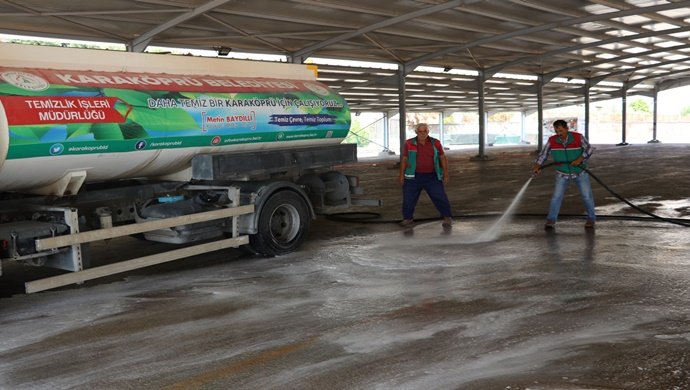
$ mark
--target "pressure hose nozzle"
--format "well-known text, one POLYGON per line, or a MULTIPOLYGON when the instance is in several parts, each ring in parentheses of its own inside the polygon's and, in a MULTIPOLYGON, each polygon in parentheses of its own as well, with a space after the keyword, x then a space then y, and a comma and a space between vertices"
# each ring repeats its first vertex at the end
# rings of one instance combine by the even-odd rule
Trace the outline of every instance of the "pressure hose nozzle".
POLYGON ((540 174, 543 169, 552 165, 554 165, 554 163, 546 163, 548 164, 543 164, 545 165, 537 166, 535 163, 535 167, 532 172, 531 177, 534 178, 540 174))

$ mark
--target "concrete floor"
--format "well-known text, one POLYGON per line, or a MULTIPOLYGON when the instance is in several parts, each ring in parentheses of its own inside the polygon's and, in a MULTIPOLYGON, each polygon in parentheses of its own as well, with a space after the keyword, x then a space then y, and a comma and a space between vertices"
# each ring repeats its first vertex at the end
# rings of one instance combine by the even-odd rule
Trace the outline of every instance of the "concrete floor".
MULTIPOLYGON (((596 231, 585 231, 579 194, 573 186, 564 202, 563 216, 554 232, 544 232, 542 225, 554 179, 548 170, 530 182, 508 218, 499 219, 529 179, 534 147, 487 148, 490 161, 470 161, 476 150, 451 151, 452 182, 448 189, 456 217, 452 230, 443 229, 431 204, 424 195, 417 210, 418 223, 410 229, 398 228, 400 196, 394 158, 366 159, 341 171, 360 175, 367 196, 385 200, 381 208, 360 210, 381 212, 381 218, 358 223, 319 218, 312 226, 309 240, 299 252, 276 258, 249 258, 236 251, 224 251, 44 293, 24 295, 10 288, 40 275, 42 271, 11 267, 0 279, 7 293, 0 301, 0 388, 21 389, 471 389, 690 389, 690 229, 645 217, 614 197, 600 183, 592 182, 600 216, 596 231)), ((652 144, 624 146, 598 145, 590 169, 607 186, 636 205, 667 218, 690 219, 689 146, 652 144)), ((124 250, 135 256, 161 249, 158 245, 124 238, 99 245, 93 251, 99 262, 107 262, 124 250)))

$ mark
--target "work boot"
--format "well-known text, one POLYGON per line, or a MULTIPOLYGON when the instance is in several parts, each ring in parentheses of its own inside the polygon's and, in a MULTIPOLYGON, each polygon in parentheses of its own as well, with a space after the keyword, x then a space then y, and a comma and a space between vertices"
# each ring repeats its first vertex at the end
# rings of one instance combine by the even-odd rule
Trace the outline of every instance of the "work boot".
POLYGON ((452 225, 452 218, 450 217, 444 217, 443 219, 442 226, 445 227, 451 227, 452 225))
POLYGON ((544 226, 544 229, 547 230, 555 229, 555 222, 553 221, 547 220, 544 226))
POLYGON ((587 220, 584 226, 586 230, 587 229, 593 229, 595 226, 595 221, 593 220, 587 220))
POLYGON ((406 227, 410 226, 414 223, 412 219, 403 219, 399 224, 399 226, 406 227))

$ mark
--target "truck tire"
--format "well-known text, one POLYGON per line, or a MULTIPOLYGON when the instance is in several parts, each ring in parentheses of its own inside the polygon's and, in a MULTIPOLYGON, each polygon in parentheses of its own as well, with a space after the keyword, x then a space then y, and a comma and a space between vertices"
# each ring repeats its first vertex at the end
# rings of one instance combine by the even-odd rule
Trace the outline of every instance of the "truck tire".
POLYGON ((310 225, 310 215, 306 201, 297 193, 287 190, 283 190, 275 193, 267 200, 260 211, 258 222, 258 233, 249 236, 249 249, 266 256, 275 256, 289 253, 295 251, 305 239, 310 225))

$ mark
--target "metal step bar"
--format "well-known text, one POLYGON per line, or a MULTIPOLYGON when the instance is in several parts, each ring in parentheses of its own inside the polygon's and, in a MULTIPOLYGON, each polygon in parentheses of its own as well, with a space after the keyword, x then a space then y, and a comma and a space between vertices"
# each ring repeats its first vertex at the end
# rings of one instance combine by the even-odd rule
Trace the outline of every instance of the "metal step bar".
MULTIPOLYGON (((232 232, 233 237, 225 239, 192 246, 97 267, 32 281, 25 283, 26 293, 32 293, 83 282, 89 280, 176 260, 195 255, 248 244, 249 240, 247 235, 238 236, 236 226, 237 224, 233 221, 234 228, 232 232)), ((35 240, 36 250, 46 250, 71 246, 78 246, 84 243, 141 233, 149 231, 217 219, 234 217, 254 212, 254 204, 227 208, 176 217, 150 221, 134 224, 101 229, 35 240)))
POLYGON ((247 235, 212 242, 183 248, 161 253, 106 265, 84 270, 27 282, 25 284, 26 293, 32 293, 82 282, 102 277, 171 261, 200 254, 243 245, 249 242, 247 235))

